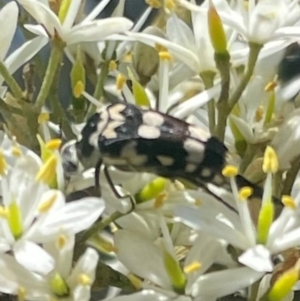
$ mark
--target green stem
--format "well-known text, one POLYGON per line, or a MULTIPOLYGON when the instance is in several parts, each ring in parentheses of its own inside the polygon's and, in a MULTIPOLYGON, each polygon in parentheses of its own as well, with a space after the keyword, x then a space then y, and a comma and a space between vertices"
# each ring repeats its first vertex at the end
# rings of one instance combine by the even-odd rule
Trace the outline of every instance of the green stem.
POLYGON ((0 61, 0 73, 3 77, 5 81, 11 90, 13 94, 16 99, 20 100, 23 98, 23 94, 21 89, 20 87, 13 77, 9 72, 3 62, 0 61))
POLYGON ((215 135, 222 141, 224 141, 227 119, 229 115, 230 111, 228 107, 228 103, 230 84, 230 56, 228 52, 224 53, 215 53, 215 59, 216 65, 220 73, 221 81, 221 90, 217 105, 218 114, 218 118, 215 130, 215 135))
POLYGON ((241 81, 234 92, 229 100, 228 104, 229 106, 229 114, 233 108, 240 98, 242 94, 250 80, 252 75, 261 49, 262 49, 263 45, 258 44, 254 43, 249 43, 250 50, 247 64, 245 72, 241 81))
POLYGON ((65 45, 62 41, 58 40, 54 40, 52 45, 53 45, 50 56, 48 64, 41 88, 37 97, 36 102, 34 106, 34 110, 39 113, 45 102, 49 94, 49 92, 55 77, 58 69, 61 63, 63 55, 63 49, 65 45))
MULTIPOLYGON (((109 70, 109 62, 104 62, 101 69, 100 73, 97 77, 97 81, 93 96, 95 99, 100 100, 104 95, 104 88, 107 78, 109 70)), ((96 108, 95 107, 93 104, 89 104, 89 105, 86 116, 87 117, 91 116, 95 111, 96 108)))
POLYGON ((251 162, 256 152, 257 148, 256 149, 255 145, 247 143, 246 151, 245 152, 242 158, 242 160, 239 168, 239 172, 242 174, 244 173, 251 162))
MULTIPOLYGON (((215 117, 215 101, 216 100, 212 99, 208 102, 207 106, 208 112, 209 129, 211 134, 213 135, 215 130, 215 122, 216 124, 215 117)), ((215 74, 214 72, 206 71, 204 73, 203 71, 200 75, 203 81, 206 90, 212 87, 213 87, 215 74)))

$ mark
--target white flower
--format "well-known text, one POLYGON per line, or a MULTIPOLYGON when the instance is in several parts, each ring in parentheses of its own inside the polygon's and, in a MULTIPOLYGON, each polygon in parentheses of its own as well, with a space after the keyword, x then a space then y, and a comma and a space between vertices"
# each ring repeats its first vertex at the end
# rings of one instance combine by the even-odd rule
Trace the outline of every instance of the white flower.
POLYGON ((46 248, 54 261, 54 267, 47 275, 43 276, 30 272, 16 262, 12 256, 6 255, 1 255, 0 260, 1 273, 0 280, 0 291, 8 294, 17 295, 20 299, 25 300, 47 301, 54 300, 58 298, 63 301, 86 301, 90 300, 90 294, 91 286, 95 279, 95 272, 99 258, 98 254, 94 249, 88 248, 72 268, 73 260, 74 236, 69 237, 61 236, 56 243, 49 244, 46 248))
POLYGON ((231 268, 223 271, 211 272, 207 272, 208 268, 216 261, 222 247, 218 241, 211 238, 205 234, 199 235, 185 259, 182 270, 179 266, 178 262, 174 254, 174 247, 172 246, 171 237, 167 237, 166 229, 162 229, 163 235, 163 240, 154 242, 150 241, 142 235, 135 232, 124 230, 117 231, 114 238, 116 246, 118 250, 117 255, 119 259, 130 271, 146 281, 140 285, 145 289, 150 289, 164 295, 169 298, 176 298, 180 297, 184 300, 211 300, 215 300, 219 297, 228 295, 250 285, 261 277, 261 273, 252 270, 248 268, 231 268))
POLYGON ((26 29, 37 35, 51 39, 58 35, 62 41, 68 45, 72 45, 83 42, 91 42, 105 39, 110 35, 131 29, 132 23, 130 20, 121 17, 117 18, 110 18, 102 20, 94 20, 101 9, 103 9, 103 4, 99 3, 89 15, 78 24, 74 25, 74 22, 81 4, 82 0, 76 0, 70 1, 70 5, 64 19, 62 20, 52 11, 46 3, 35 0, 17 0, 40 25, 25 25, 26 29))
POLYGON ((104 210, 104 204, 102 200, 97 198, 88 198, 66 204, 63 194, 57 190, 52 190, 40 180, 41 171, 46 174, 49 173, 46 168, 29 155, 26 156, 21 154, 14 164, 13 168, 5 168, 5 159, 2 153, 1 187, 3 206, 1 207, 0 230, 0 253, 12 251, 17 261, 30 270, 35 272, 46 273, 53 268, 53 259, 39 244, 52 241, 62 232, 70 235, 75 234, 91 226, 98 218, 104 210))
MULTIPOLYGON (((12 74, 20 67, 29 60, 46 44, 47 40, 42 37, 38 37, 25 43, 7 57, 6 57, 13 38, 16 30, 18 19, 18 12, 19 12, 17 4, 14 2, 10 2, 1 9, 0 14, 0 28, 5 28, 5 30, 0 31, 0 41, 1 45, 0 50, 0 59, 7 69, 10 74, 12 74)), ((6 88, 2 87, 3 79, 0 75, 0 96, 3 97, 6 90, 6 88)))
MULTIPOLYGON (((249 42, 260 44, 265 44, 273 40, 286 39, 295 36, 295 32, 299 31, 298 27, 295 26, 299 20, 300 14, 300 8, 297 0, 268 0, 258 1, 250 0, 246 9, 243 1, 237 1, 236 7, 230 7, 226 1, 222 0, 214 0, 214 4, 224 24, 233 29, 240 34, 249 42)), ((180 0, 180 4, 193 11, 202 11, 203 8, 193 4, 185 0, 180 0)))

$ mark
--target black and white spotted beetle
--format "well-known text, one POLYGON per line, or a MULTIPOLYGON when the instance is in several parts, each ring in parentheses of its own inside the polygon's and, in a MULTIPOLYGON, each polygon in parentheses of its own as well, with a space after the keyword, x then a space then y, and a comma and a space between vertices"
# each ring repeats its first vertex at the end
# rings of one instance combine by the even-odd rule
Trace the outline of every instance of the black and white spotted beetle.
MULTIPOLYGON (((76 172, 80 169, 85 169, 102 164, 106 166, 113 166, 118 169, 124 171, 147 172, 171 179, 183 179, 197 186, 206 187, 206 183, 213 183, 219 186, 224 186, 226 182, 221 172, 226 162, 227 149, 224 144, 201 128, 157 111, 143 108, 127 103, 117 103, 103 106, 97 113, 90 117, 82 131, 80 140, 67 143, 62 149, 63 164, 66 173, 76 172)), ((260 195, 260 189, 239 175, 237 178, 238 186, 250 185, 260 195)))

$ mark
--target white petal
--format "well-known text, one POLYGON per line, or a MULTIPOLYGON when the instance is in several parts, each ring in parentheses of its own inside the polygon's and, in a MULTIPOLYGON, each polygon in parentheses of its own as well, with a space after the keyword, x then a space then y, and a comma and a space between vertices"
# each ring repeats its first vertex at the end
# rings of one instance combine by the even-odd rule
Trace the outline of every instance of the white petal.
POLYGON ((66 41, 68 45, 75 44, 81 42, 88 42, 99 41, 104 39, 113 34, 121 33, 128 30, 132 27, 133 23, 129 20, 125 18, 119 17, 111 18, 100 20, 95 21, 88 23, 80 24, 73 27, 66 37, 66 41))
POLYGON ((37 37, 25 43, 11 54, 7 58, 5 61, 5 64, 8 69, 10 73, 13 73, 28 61, 34 57, 47 43, 48 42, 48 38, 42 37, 37 37))
POLYGON ((196 110, 208 103, 213 97, 217 96, 220 91, 220 84, 217 84, 217 85, 194 96, 181 104, 175 108, 172 114, 174 117, 182 119, 193 113, 196 110))
POLYGON ((116 248, 118 249, 117 255, 120 261, 133 273, 143 278, 148 279, 152 282, 158 285, 166 288, 170 288, 172 287, 168 276, 164 267, 163 256, 162 252, 156 245, 139 234, 130 231, 124 230, 120 230, 116 232, 114 239, 116 248))
POLYGON ((49 36, 47 32, 43 26, 41 25, 35 25, 29 24, 25 24, 24 27, 29 31, 36 35, 41 36, 48 39, 49 41, 49 36))
POLYGON ((72 293, 73 299, 71 300, 76 301, 89 301, 91 296, 91 287, 89 286, 76 286, 72 293))
POLYGON ((92 284, 95 279, 95 274, 96 268, 98 264, 99 259, 99 255, 95 249, 89 248, 85 251, 85 252, 79 259, 76 263, 71 275, 68 280, 67 280, 70 286, 75 286, 78 281, 78 276, 82 273, 88 275, 90 279, 92 284))
POLYGON ((54 268, 54 261, 52 257, 42 248, 36 244, 25 240, 20 240, 15 244, 13 249, 16 260, 23 266, 29 270, 38 273, 46 275, 54 268))
POLYGON ((46 242, 52 239, 59 233, 64 232, 70 235, 75 234, 90 227, 99 217, 105 209, 104 203, 102 199, 92 197, 88 197, 80 200, 68 203, 63 207, 59 209, 52 212, 45 219, 36 230, 34 234, 31 234, 33 241, 46 242))
POLYGON ((72 0, 70 3, 66 16, 62 24, 64 30, 69 30, 73 25, 76 17, 80 8, 80 7, 82 0, 72 0))
POLYGON ((33 0, 18 0, 18 1, 24 8, 38 23, 43 25, 52 37, 56 32, 57 30, 58 35, 62 37, 62 30, 60 22, 58 18, 52 10, 41 2, 33 0))
POLYGON ((245 122, 244 120, 233 115, 231 115, 230 118, 234 123, 237 127, 243 136, 246 140, 246 141, 250 143, 254 143, 255 142, 255 138, 252 130, 249 124, 250 123, 245 122))
POLYGON ((18 17, 18 8, 15 2, 10 2, 3 7, 0 12, 0 29, 1 27, 0 36, 0 60, 3 61, 11 44, 13 38, 16 30, 18 17))
POLYGON ((154 291, 150 290, 143 290, 143 291, 125 296, 120 296, 109 300, 112 301, 155 301, 153 300, 159 301, 176 300, 178 300, 173 298, 175 297, 170 298, 154 291))
POLYGON ((199 60, 197 56, 191 51, 182 46, 159 37, 152 35, 143 33, 139 33, 127 32, 126 34, 130 37, 136 38, 136 40, 146 44, 153 47, 157 44, 161 45, 167 48, 170 52, 173 55, 188 66, 188 67, 196 73, 198 73, 200 68, 199 60))
POLYGON ((269 250, 265 247, 261 245, 256 245, 256 246, 250 249, 246 250, 238 259, 239 262, 252 269, 259 272, 269 272, 273 271, 273 266, 271 258, 271 254, 269 250))
POLYGON ((245 267, 240 268, 235 268, 222 271, 209 273, 199 277, 196 283, 195 281, 194 288, 192 294, 194 296, 200 295, 208 296, 221 297, 229 295, 249 286, 261 278, 265 274, 245 267))

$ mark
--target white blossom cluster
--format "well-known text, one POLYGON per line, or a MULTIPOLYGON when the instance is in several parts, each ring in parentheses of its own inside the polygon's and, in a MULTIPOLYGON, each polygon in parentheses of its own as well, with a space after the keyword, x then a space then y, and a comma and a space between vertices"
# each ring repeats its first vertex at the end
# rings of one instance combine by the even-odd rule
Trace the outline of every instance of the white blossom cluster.
POLYGON ((0 135, 0 294, 14 295, 13 300, 64 301, 89 301, 99 289, 107 288, 106 300, 133 301, 157 300, 200 301, 233 300, 238 297, 248 301, 290 301, 299 299, 300 277, 300 116, 297 100, 300 73, 286 82, 278 78, 278 67, 287 50, 300 39, 300 6, 297 0, 206 0, 200 5, 194 0, 148 0, 145 12, 135 23, 124 17, 124 5, 132 0, 120 0, 111 18, 96 19, 100 12, 109 4, 110 0, 101 0, 87 16, 82 14, 83 0, 16 0, 0 6, 0 111, 4 121, 0 135), (94 168, 69 178, 64 175, 60 152, 61 140, 53 137, 59 125, 66 137, 78 135, 87 117, 102 102, 105 92, 134 104, 147 106, 199 126, 221 140, 229 150, 228 163, 222 172, 230 184, 230 191, 208 183, 209 192, 179 180, 170 180, 153 174, 119 171, 112 166, 108 169, 115 189, 101 170, 100 177, 101 195, 72 199, 71 195, 95 187, 94 168), (65 118, 61 125, 51 114, 52 88, 56 75, 64 68, 63 57, 71 62, 71 90, 76 104, 88 112, 68 121, 64 112, 60 117, 65 118), (46 45, 51 48, 49 61, 45 63, 40 87, 34 86, 36 98, 30 99, 12 75, 28 62, 34 61, 46 45), (24 25, 21 20, 19 24, 30 39, 7 56, 16 31, 20 12, 28 17, 24 25), (235 180, 239 173, 262 185, 262 198, 253 200, 251 187, 238 187, 235 180), (156 9, 161 20, 141 31, 149 15, 156 9), (84 79, 94 77, 95 89, 93 97, 86 91, 84 79), (30 149, 30 140, 38 141, 39 149, 30 149), (127 280, 122 283, 107 280, 123 276, 127 280), (99 268, 99 261, 110 267, 109 271, 99 268), (19 142, 20 133, 29 137, 19 142), (132 87, 128 86, 127 79, 131 79, 132 87))

